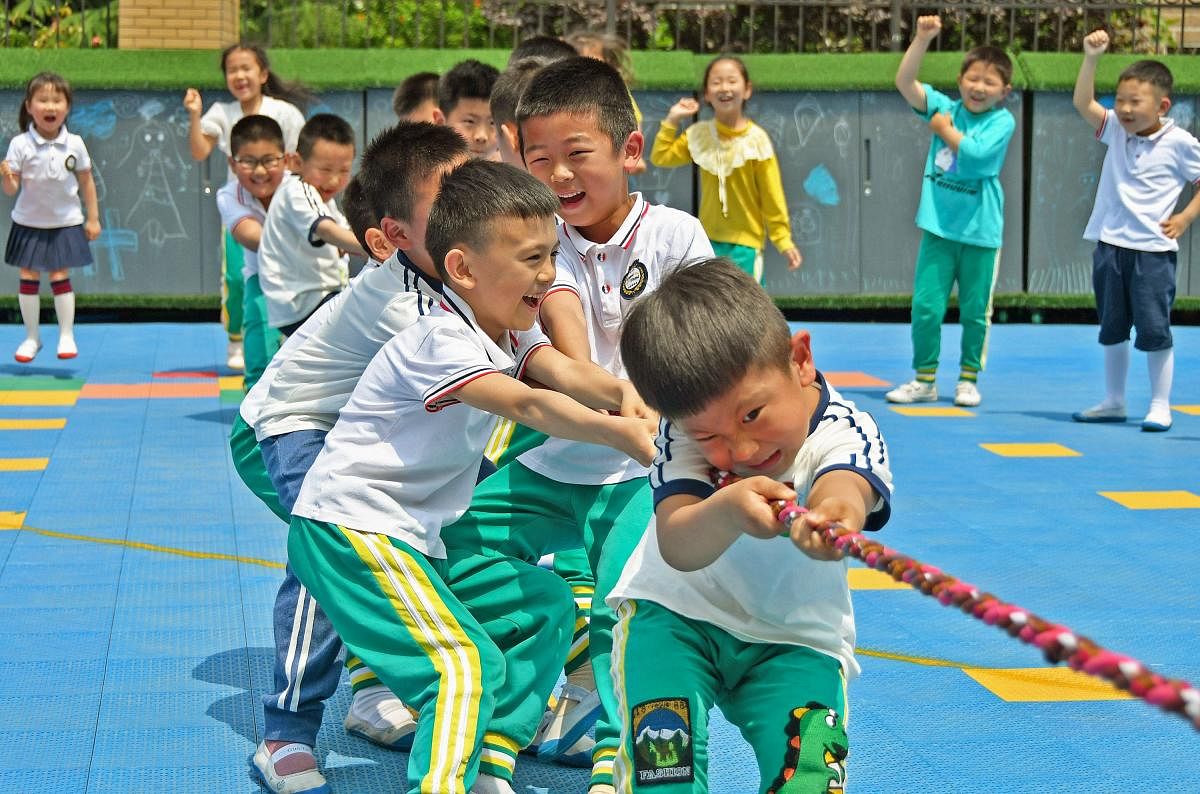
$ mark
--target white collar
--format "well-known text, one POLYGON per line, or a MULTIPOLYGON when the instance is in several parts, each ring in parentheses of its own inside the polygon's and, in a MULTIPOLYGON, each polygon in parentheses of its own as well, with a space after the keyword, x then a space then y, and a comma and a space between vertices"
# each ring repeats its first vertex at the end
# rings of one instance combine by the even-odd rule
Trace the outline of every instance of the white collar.
POLYGON ((516 334, 511 330, 503 337, 507 343, 507 350, 496 344, 479 326, 473 311, 469 304, 461 297, 456 295, 449 285, 443 285, 440 305, 446 311, 459 317, 481 342, 490 361, 501 371, 506 371, 515 367, 516 334))
POLYGON ((68 131, 65 123, 61 126, 58 135, 52 139, 45 138, 38 132, 35 124, 31 122, 28 129, 28 133, 38 145, 44 145, 48 143, 63 144, 67 143, 68 131))
POLYGON ((584 238, 575 227, 564 222, 562 226, 566 233, 568 239, 581 257, 585 258, 590 250, 596 245, 611 246, 616 246, 627 250, 632 244, 634 238, 650 206, 645 200, 640 192, 631 193, 635 200, 633 206, 614 235, 605 243, 595 243, 584 238))

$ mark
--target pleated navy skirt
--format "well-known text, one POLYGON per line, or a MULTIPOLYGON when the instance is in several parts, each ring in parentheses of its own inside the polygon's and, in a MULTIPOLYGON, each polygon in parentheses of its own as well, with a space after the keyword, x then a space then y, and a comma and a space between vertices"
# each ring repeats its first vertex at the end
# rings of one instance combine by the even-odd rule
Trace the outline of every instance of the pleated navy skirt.
POLYGON ((82 225, 54 228, 39 228, 29 227, 13 222, 6 246, 5 259, 7 264, 25 269, 46 272, 57 270, 81 267, 92 264, 93 258, 82 225))

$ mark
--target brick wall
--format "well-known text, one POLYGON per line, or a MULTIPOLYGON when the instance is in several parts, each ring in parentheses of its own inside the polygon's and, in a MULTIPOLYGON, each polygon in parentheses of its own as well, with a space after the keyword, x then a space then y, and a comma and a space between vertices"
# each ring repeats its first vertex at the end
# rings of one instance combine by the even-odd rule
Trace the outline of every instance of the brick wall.
POLYGON ((119 0, 119 48, 126 49, 171 48, 176 49, 219 49, 237 41, 239 36, 240 0, 119 0))

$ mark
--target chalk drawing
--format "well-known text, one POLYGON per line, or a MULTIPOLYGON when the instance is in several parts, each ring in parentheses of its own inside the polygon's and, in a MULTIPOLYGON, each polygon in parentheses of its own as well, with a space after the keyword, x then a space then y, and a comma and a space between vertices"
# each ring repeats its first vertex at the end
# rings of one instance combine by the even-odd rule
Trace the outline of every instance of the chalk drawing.
POLYGON ((819 102, 813 95, 807 94, 796 104, 793 110, 793 117, 798 143, 796 148, 803 148, 807 146, 809 140, 816 131, 825 115, 824 111, 819 102))
POLYGON ((99 140, 106 140, 112 137, 116 129, 117 117, 112 100, 108 99, 97 102, 72 108, 68 123, 71 131, 84 137, 99 140))
POLYGON ((844 113, 838 119, 834 126, 833 135, 834 142, 838 149, 841 158, 846 159, 849 152, 851 133, 851 127, 844 113))
POLYGON ((104 253, 109 267, 111 280, 117 282, 125 279, 122 256, 122 250, 137 255, 139 248, 139 240, 136 232, 132 229, 120 228, 120 215, 116 209, 105 209, 104 214, 104 222, 102 230, 98 238, 90 244, 94 254, 104 253))
POLYGON ((820 244, 822 240, 822 227, 823 223, 819 208, 803 201, 791 215, 791 225, 794 241, 800 248, 820 244))
MULTIPOLYGON (((169 175, 186 176, 190 171, 190 165, 183 161, 175 147, 171 128, 161 121, 149 116, 138 126, 131 137, 130 148, 117 167, 121 168, 132 156, 137 158, 136 174, 144 181, 137 199, 129 211, 128 224, 145 235, 150 243, 159 248, 169 239, 188 239, 189 235, 176 205, 169 175)), ((187 189, 183 179, 178 179, 180 193, 187 189)), ((147 111, 154 109, 150 102, 142 106, 147 111)))
POLYGON ((803 186, 806 194, 821 204, 827 206, 837 206, 840 202, 838 188, 833 176, 825 165, 821 164, 812 169, 804 181, 803 186))

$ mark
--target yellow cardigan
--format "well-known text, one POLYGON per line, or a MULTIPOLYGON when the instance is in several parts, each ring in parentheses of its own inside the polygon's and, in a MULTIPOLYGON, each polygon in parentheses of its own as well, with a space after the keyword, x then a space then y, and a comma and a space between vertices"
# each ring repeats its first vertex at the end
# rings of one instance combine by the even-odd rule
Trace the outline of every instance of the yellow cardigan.
POLYGON ((676 167, 692 163, 698 141, 689 141, 689 132, 695 132, 713 145, 701 143, 700 148, 733 165, 722 181, 717 174, 701 165, 701 196, 699 218, 711 240, 742 245, 761 251, 765 231, 781 253, 795 247, 791 234, 789 217, 778 163, 765 132, 752 122, 735 131, 713 120, 698 122, 682 132, 664 120, 653 143, 650 160, 657 167, 676 167))

